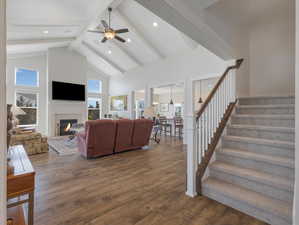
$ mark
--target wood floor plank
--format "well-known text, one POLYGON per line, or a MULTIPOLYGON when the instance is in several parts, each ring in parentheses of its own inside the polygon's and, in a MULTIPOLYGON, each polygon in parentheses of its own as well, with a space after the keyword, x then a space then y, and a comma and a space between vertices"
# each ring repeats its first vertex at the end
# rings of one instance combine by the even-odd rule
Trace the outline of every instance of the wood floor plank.
POLYGON ((133 151, 111 156, 87 161, 78 155, 66 156, 60 156, 53 152, 31 156, 32 163, 36 171, 36 186, 35 225, 162 225, 265 225, 264 223, 205 197, 188 198, 185 194, 186 149, 179 140, 170 138, 163 138, 160 145, 152 144, 150 150, 143 150, 133 151))

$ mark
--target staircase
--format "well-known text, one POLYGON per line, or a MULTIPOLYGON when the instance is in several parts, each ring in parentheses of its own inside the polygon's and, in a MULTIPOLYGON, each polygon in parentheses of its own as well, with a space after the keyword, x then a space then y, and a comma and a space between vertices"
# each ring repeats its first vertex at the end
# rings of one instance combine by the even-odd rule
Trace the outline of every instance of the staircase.
POLYGON ((254 98, 240 98, 235 108, 235 112, 231 115, 229 124, 226 127, 226 132, 221 138, 221 144, 215 153, 216 157, 215 161, 210 163, 208 167, 208 176, 202 181, 201 190, 203 195, 250 215, 272 225, 292 225, 292 207, 294 184, 294 163, 295 153, 294 134, 295 120, 294 113, 295 109, 294 104, 294 97, 256 97, 254 98))

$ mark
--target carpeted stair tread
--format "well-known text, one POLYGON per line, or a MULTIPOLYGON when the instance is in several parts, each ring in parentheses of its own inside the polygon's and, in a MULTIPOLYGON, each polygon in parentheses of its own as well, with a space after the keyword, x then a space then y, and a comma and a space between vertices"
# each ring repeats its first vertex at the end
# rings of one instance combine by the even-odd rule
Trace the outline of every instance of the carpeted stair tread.
POLYGON ((242 158, 249 160, 253 160, 261 162, 269 163, 275 165, 291 168, 295 168, 295 164, 294 159, 283 157, 267 155, 251 152, 246 151, 242 150, 232 149, 224 148, 220 150, 219 149, 218 153, 235 157, 242 158))
POLYGON ((291 221, 292 211, 292 205, 286 202, 268 197, 261 194, 236 185, 232 184, 216 179, 210 177, 203 181, 203 188, 212 190, 212 191, 233 199, 234 200, 240 202, 241 204, 244 203, 253 207, 281 217, 288 221, 291 221))
POLYGON ((273 140, 258 138, 247 137, 237 136, 228 135, 223 137, 225 141, 226 140, 242 142, 244 142, 248 143, 265 145, 284 148, 293 149, 295 150, 295 144, 294 142, 275 140, 273 140))
POLYGON ((235 165, 230 164, 223 162, 217 161, 213 163, 212 162, 211 168, 212 170, 216 170, 222 172, 228 173, 232 175, 238 176, 242 178, 246 179, 276 187, 284 190, 293 192, 294 185, 292 181, 283 177, 278 176, 267 173, 252 169, 243 168, 235 165))

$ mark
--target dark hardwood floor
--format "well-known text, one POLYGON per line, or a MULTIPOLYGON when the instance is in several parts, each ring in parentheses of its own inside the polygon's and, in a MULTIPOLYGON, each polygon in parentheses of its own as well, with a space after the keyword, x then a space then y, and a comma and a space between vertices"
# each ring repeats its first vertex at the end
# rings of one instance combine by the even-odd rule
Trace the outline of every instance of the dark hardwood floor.
POLYGON ((35 225, 266 225, 251 217, 204 197, 189 198, 185 194, 185 158, 186 153, 181 142, 175 139, 162 139, 160 145, 153 144, 150 150, 133 151, 93 160, 85 160, 78 155, 66 156, 59 156, 53 152, 32 156, 31 159, 37 173, 35 204, 35 225))

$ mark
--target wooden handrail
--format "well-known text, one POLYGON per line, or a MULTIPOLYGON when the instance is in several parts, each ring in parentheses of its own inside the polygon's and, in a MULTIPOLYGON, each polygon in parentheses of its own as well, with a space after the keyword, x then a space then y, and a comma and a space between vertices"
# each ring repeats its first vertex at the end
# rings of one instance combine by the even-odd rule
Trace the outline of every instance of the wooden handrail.
POLYGON ((236 64, 227 68, 224 73, 218 81, 214 88, 213 89, 210 93, 197 114, 196 120, 197 122, 202 115, 206 108, 209 104, 211 100, 224 80, 229 72, 230 71, 234 69, 239 69, 244 60, 245 59, 238 59, 237 61, 236 59, 236 64))

